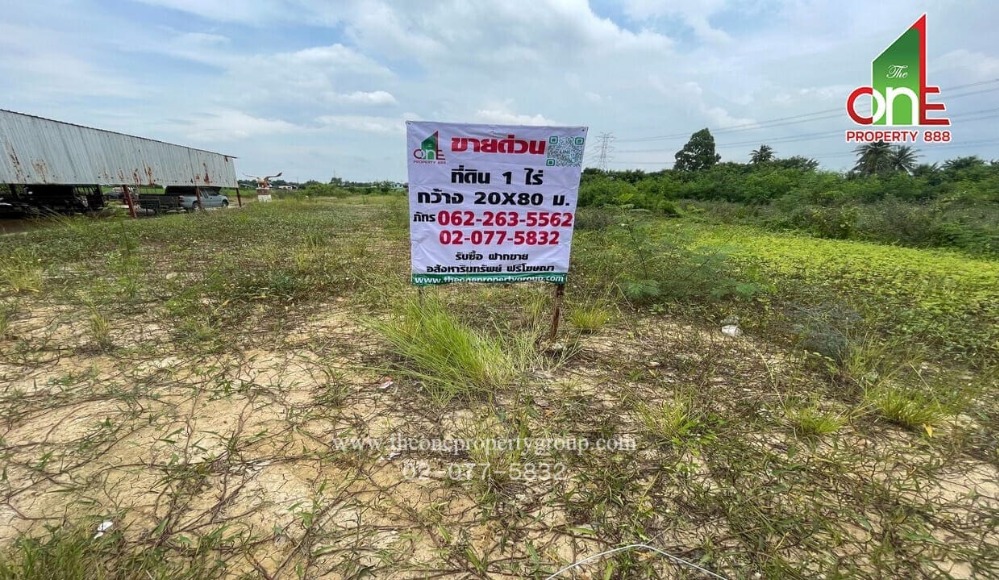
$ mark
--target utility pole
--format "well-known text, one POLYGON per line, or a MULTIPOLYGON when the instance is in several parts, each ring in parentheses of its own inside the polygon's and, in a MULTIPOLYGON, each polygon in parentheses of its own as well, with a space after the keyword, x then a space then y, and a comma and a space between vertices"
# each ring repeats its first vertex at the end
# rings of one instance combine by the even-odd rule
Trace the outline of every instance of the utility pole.
POLYGON ((614 138, 613 134, 604 132, 599 135, 600 143, 600 149, 598 165, 600 170, 606 172, 608 168, 609 155, 613 150, 611 144, 614 138))

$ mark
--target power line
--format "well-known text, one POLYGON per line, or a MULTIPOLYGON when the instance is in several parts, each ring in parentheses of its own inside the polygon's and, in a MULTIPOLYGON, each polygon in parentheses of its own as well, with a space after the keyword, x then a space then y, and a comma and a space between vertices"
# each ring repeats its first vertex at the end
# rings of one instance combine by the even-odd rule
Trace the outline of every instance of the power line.
MULTIPOLYGON (((843 129, 769 138, 766 139, 767 144, 778 143, 788 143, 818 139, 843 134, 843 129)), ((976 110, 949 116, 953 119, 961 119, 966 121, 991 119, 998 116, 999 107, 976 110)), ((718 143, 718 148, 725 148, 758 144, 759 138, 745 141, 722 143, 718 143)), ((619 151, 623 153, 667 153, 668 149, 660 148, 653 149, 627 150, 619 151)))
MULTIPOLYGON (((724 134, 766 129, 782 126, 813 122, 842 115, 842 108, 818 111, 721 129, 715 132, 724 134)), ((843 129, 829 131, 824 131, 780 137, 766 138, 767 143, 789 143, 809 141, 843 134, 843 129)), ((949 115, 949 118, 970 121, 984 120, 999 117, 999 108, 990 108, 949 115)), ((971 141, 958 141, 950 143, 934 143, 933 148, 942 147, 952 149, 995 144, 991 139, 971 141)), ((999 86, 945 95, 945 101, 986 93, 999 91, 999 86)), ((671 162, 643 161, 629 161, 625 160, 613 161, 605 161, 615 165, 650 165, 669 166, 671 162)), ((960 85, 949 88, 947 92, 999 83, 999 78, 960 85)), ((672 136, 664 136, 639 139, 619 140, 623 142, 643 142, 666 139, 682 139, 690 137, 685 133, 679 133, 672 136)), ((668 153, 668 147, 650 149, 624 150, 618 153, 668 153)), ((727 148, 757 144, 761 139, 718 144, 720 148, 727 148)), ((826 158, 853 155, 853 153, 837 153, 817 156, 826 158)))
MULTIPOLYGON (((965 142, 937 143, 932 144, 933 149, 941 151, 951 151, 964 149, 974 147, 979 147, 999 144, 999 139, 984 139, 965 142)), ((836 151, 838 152, 821 153, 813 155, 812 157, 821 157, 826 159, 833 158, 840 158, 857 157, 856 151, 836 151)))
MULTIPOLYGON (((843 113, 843 107, 837 107, 813 112, 727 127, 715 130, 713 134, 747 131, 804 123, 837 117, 843 113)), ((628 139, 621 139, 618 141, 632 143, 689 138, 689 133, 675 133, 677 134, 628 139)), ((940 96, 948 100, 997 91, 999 87, 956 94, 946 94, 942 90, 940 96)), ((945 90, 949 92, 967 88, 999 83, 999 78, 953 86, 945 90)))

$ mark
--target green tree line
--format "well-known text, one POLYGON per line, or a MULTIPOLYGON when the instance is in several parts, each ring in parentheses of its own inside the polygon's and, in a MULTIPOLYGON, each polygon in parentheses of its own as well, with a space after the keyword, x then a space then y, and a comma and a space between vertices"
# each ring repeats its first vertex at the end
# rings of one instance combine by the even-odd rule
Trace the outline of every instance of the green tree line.
POLYGON ((581 206, 607 206, 655 211, 670 215, 688 214, 708 220, 759 225, 769 229, 805 231, 821 237, 860 239, 920 247, 950 247, 987 255, 999 255, 999 161, 987 161, 976 156, 957 157, 940 164, 918 163, 919 151, 909 146, 894 146, 881 142, 862 145, 855 150, 857 164, 848 172, 823 171, 816 160, 798 156, 782 158, 766 143, 749 153, 747 163, 721 161, 708 128, 694 133, 688 143, 675 156, 675 168, 651 173, 639 170, 607 171, 590 168, 584 169, 579 200, 581 206))

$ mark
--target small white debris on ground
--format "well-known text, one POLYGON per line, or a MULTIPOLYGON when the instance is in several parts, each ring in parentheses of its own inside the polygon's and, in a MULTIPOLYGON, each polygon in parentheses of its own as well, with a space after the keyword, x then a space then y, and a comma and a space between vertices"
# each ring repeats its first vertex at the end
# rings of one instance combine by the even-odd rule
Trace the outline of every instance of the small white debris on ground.
POLYGON ((114 523, 110 520, 105 520, 98 525, 94 539, 99 538, 103 536, 108 531, 113 527, 114 523))
POLYGON ((737 324, 726 324, 721 328, 722 333, 727 336, 734 337, 738 337, 742 335, 742 331, 737 324))

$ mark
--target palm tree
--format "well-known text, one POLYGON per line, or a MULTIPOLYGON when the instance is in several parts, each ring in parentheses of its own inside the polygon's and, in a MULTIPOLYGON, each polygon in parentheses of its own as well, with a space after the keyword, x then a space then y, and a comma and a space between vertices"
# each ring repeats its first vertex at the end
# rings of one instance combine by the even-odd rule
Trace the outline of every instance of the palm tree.
POLYGON ((756 165, 766 163, 772 161, 774 158, 774 151, 770 146, 763 144, 758 149, 751 152, 751 158, 750 163, 756 165))
POLYGON ((906 145, 892 147, 889 157, 889 169, 892 171, 906 172, 912 174, 916 166, 916 161, 919 156, 918 152, 910 146, 906 145))
POLYGON ((883 173, 891 167, 891 146, 883 141, 878 141, 859 146, 853 151, 859 155, 857 163, 854 167, 854 171, 864 176, 874 175, 883 173))
POLYGON ((951 173, 955 173, 964 170, 978 167, 982 167, 986 165, 986 161, 980 158, 976 155, 959 157, 945 161, 943 165, 943 170, 951 173))
POLYGON ((931 177, 936 175, 939 173, 940 169, 937 163, 923 163, 916 165, 912 171, 913 176, 918 177, 931 177))

